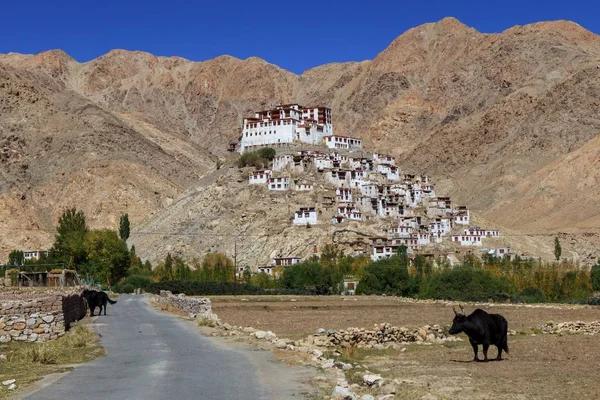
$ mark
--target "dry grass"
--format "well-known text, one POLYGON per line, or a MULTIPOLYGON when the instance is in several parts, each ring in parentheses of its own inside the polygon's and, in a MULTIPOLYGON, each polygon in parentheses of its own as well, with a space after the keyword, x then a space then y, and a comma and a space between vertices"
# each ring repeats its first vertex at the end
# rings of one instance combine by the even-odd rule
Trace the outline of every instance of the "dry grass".
MULTIPOLYGON (((520 333, 509 337, 510 353, 503 362, 472 363, 472 349, 464 335, 460 335, 463 341, 446 343, 442 345, 407 345, 405 350, 341 349, 341 355, 330 354, 326 356, 361 366, 348 371, 347 378, 351 383, 360 383, 366 370, 400 381, 396 398, 419 399, 429 393, 441 399, 479 399, 600 398, 600 388, 596 383, 598 376, 596 365, 600 355, 600 335, 556 335, 540 334, 537 329, 540 324, 551 320, 557 322, 582 320, 588 322, 600 320, 600 307, 562 306, 555 308, 537 308, 525 306, 497 305, 486 310, 502 314, 508 319, 510 328, 520 333)), ((270 300, 265 296, 235 298, 228 297, 211 297, 214 311, 223 322, 273 331, 281 337, 300 338, 315 332, 316 328, 343 329, 350 327, 371 328, 374 323, 389 322, 397 326, 414 327, 436 324, 446 325, 452 322, 452 308, 441 304, 403 303, 391 297, 361 297, 344 299, 338 296, 324 297, 280 296, 270 300)), ((490 355, 495 358, 496 348, 491 346, 490 355)), ((472 311, 476 306, 464 306, 467 312, 472 311)))
MULTIPOLYGON (((76 325, 60 339, 43 343, 30 343, 14 342, 0 345, 0 354, 7 354, 7 361, 0 362, 0 381, 15 379, 18 386, 18 391, 48 374, 67 371, 75 364, 87 362, 104 355, 104 351, 99 342, 99 337, 84 324, 76 325)), ((0 399, 7 398, 14 393, 8 392, 7 387, 3 386, 0 389, 0 399)))

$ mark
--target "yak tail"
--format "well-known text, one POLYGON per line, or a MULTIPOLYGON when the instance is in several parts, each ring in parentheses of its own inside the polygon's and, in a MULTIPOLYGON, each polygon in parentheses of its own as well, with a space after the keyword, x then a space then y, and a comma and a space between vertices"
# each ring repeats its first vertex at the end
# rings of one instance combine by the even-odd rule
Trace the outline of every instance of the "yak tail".
POLYGON ((111 304, 116 304, 117 302, 118 301, 112 300, 111 299, 107 297, 108 302, 111 304))
POLYGON ((509 349, 507 341, 507 340, 506 336, 503 344, 503 350, 507 353, 509 353, 509 349))

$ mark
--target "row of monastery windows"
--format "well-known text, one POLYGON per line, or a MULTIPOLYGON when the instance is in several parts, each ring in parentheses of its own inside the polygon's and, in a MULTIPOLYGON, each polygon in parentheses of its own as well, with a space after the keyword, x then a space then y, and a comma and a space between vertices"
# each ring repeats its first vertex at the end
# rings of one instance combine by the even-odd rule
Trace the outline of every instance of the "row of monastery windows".
POLYGON ((289 121, 285 120, 287 121, 276 121, 265 123, 257 123, 249 124, 248 123, 247 128, 268 127, 272 126, 291 125, 295 125, 295 121, 289 121))

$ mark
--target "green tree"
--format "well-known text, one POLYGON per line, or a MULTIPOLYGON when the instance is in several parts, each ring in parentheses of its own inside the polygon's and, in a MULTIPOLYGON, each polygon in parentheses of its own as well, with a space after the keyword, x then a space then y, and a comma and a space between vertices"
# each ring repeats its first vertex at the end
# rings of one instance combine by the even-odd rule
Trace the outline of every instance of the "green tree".
POLYGON ((110 283, 115 283, 126 276, 128 270, 131 264, 130 254, 125 241, 119 238, 116 231, 106 229, 104 230, 93 230, 87 233, 85 238, 84 247, 87 257, 88 262, 93 266, 92 270, 88 268, 88 272, 95 271, 96 275, 95 279, 110 283))
POLYGON ((242 278, 244 283, 249 284, 251 283, 252 273, 251 275, 250 268, 248 267, 246 267, 243 272, 243 274, 242 278))
POLYGON ((594 291, 600 291, 600 258, 599 258, 595 265, 591 267, 591 271, 590 275, 591 285, 594 291))
POLYGON ((397 250, 397 258, 398 256, 400 266, 408 268, 408 262, 409 264, 408 257, 408 247, 404 245, 400 245, 397 250))
POLYGON ((130 234, 130 224, 128 216, 128 214, 122 214, 120 218, 119 234, 120 238, 126 241, 129 238, 130 234))
POLYGON ((230 282, 233 281, 234 268, 233 261, 224 254, 217 252, 211 253, 205 255, 200 266, 197 261, 195 261, 196 267, 194 273, 194 279, 202 281, 230 282))
POLYGON ((188 265, 179 257, 175 257, 174 262, 174 278, 177 280, 181 280, 183 281, 190 280, 192 276, 192 272, 188 265))
POLYGON ((159 280, 163 281, 164 280, 173 280, 174 278, 173 267, 173 259, 170 253, 168 253, 163 264, 159 267, 159 280))
POLYGON ((25 260, 24 259, 24 252, 20 250, 15 249, 9 253, 8 264, 12 266, 19 266, 24 265, 25 260))
POLYGON ((77 268, 86 261, 86 252, 84 246, 85 238, 88 231, 86 224, 84 213, 72 208, 65 211, 60 217, 55 238, 55 242, 51 250, 51 254, 56 261, 61 261, 73 268, 77 268))
POLYGON ((556 261, 559 261, 561 256, 562 250, 559 239, 558 237, 555 237, 554 246, 554 255, 556 259, 556 261))

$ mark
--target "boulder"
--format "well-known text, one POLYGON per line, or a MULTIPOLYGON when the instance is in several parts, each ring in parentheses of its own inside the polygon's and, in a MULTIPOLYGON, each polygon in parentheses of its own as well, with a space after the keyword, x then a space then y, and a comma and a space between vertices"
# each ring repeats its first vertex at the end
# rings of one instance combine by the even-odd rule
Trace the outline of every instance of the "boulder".
POLYGON ((14 391, 17 387, 17 385, 13 383, 14 384, 9 385, 8 388, 9 391, 14 391))
POLYGON ((377 385, 381 383, 383 379, 380 375, 372 374, 368 374, 363 376, 363 381, 366 385, 371 386, 377 385))
POLYGON ((55 317, 52 315, 48 315, 43 317, 42 316, 42 320, 46 323, 50 324, 51 323, 55 320, 55 317))
POLYGON ((360 399, 361 400, 375 400, 374 396, 373 396, 369 394, 367 394, 363 395, 360 399))
POLYGON ((8 386, 16 382, 16 379, 12 379, 8 380, 2 381, 2 385, 4 386, 8 386))
POLYGON ((280 339, 275 343, 275 347, 279 349, 285 349, 287 346, 286 340, 280 339))
POLYGON ((333 391, 331 395, 331 399, 334 400, 356 400, 357 398, 355 394, 353 393, 347 388, 340 386, 336 386, 333 391))
POLYGON ((267 333, 268 332, 262 331, 255 331, 253 335, 258 339, 264 339, 266 337, 267 333))

